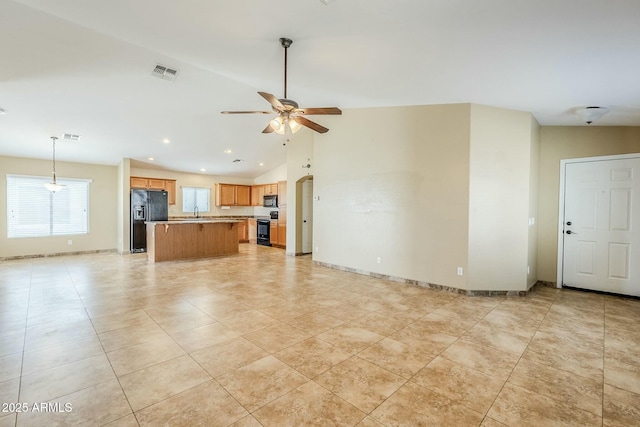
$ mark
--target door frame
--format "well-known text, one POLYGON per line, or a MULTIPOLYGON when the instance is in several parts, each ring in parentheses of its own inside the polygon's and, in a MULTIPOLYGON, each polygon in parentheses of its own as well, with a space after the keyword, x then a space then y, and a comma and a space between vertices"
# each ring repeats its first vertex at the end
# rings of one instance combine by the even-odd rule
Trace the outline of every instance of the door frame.
POLYGON ((559 200, 558 211, 557 237, 558 241, 557 266, 557 288, 562 288, 563 278, 564 239, 564 222, 565 186, 566 165, 574 163, 581 163, 616 160, 623 160, 627 159, 640 158, 640 153, 628 153, 630 154, 611 155, 592 157, 565 159, 560 160, 559 200))
MULTIPOLYGON (((303 225, 302 210, 302 185, 305 181, 314 179, 314 176, 309 174, 301 177, 296 181, 296 190, 295 215, 296 225, 295 229, 296 231, 295 238, 294 255, 296 256, 309 255, 303 253, 302 248, 302 229, 303 225)), ((313 212, 314 209, 314 204, 312 201, 311 208, 313 212)))

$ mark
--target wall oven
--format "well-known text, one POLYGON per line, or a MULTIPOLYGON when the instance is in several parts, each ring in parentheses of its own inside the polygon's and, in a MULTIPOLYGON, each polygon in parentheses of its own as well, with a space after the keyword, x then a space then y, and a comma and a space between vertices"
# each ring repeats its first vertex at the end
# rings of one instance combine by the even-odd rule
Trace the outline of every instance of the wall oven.
POLYGON ((268 246, 271 246, 270 237, 270 220, 264 219, 259 219, 255 222, 257 222, 257 244, 268 246))

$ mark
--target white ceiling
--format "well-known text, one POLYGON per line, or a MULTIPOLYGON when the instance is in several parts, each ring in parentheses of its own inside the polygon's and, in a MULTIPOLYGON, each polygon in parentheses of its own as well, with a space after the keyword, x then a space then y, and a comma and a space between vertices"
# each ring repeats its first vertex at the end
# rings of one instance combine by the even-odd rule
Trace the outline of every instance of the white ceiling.
MULTIPOLYGON (((179 2, 166 0, 0 0, 0 105, 7 113, 0 116, 0 155, 49 159, 51 152, 50 136, 68 132, 82 135, 81 141, 57 143, 57 159, 114 165, 126 157, 158 167, 197 173, 203 167, 209 174, 255 177, 285 162, 285 149, 279 136, 260 134, 270 115, 220 115, 221 110, 269 110, 269 105, 255 92, 261 90, 283 97, 283 51, 277 39, 287 36, 295 41, 289 51, 288 97, 307 107, 337 106, 341 108, 469 102, 532 112, 541 125, 584 125, 572 110, 579 106, 598 105, 610 108, 611 112, 593 125, 640 125, 640 0, 339 0, 328 6, 317 0, 191 0, 179 2), (180 70, 174 83, 150 75, 157 63, 180 70)), ((310 118, 322 124, 322 115, 310 118)))

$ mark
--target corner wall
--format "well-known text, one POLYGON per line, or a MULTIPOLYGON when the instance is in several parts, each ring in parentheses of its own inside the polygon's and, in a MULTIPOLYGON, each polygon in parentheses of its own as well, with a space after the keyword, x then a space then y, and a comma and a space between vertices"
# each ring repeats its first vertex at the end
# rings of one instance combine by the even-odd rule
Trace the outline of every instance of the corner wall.
POLYGON ((527 266, 529 255, 529 234, 528 225, 530 198, 532 139, 531 113, 477 105, 471 105, 469 185, 469 249, 468 290, 527 291, 527 266))
POLYGON ((456 276, 456 267, 463 266, 466 271, 468 250, 469 176, 469 104, 360 109, 348 110, 340 117, 328 117, 322 123, 331 129, 326 135, 314 136, 314 195, 320 198, 314 202, 314 247, 319 248, 312 257, 316 261, 387 275, 465 289, 467 276, 456 276))

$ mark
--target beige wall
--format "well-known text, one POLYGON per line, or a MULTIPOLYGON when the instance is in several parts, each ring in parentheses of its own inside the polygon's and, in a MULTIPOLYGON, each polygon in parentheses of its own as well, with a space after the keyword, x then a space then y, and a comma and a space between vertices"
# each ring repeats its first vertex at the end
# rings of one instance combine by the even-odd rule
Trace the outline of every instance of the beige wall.
POLYGON ((640 127, 616 127, 583 126, 579 127, 541 127, 541 134, 539 194, 538 237, 539 244, 538 251, 538 280, 557 282, 557 244, 560 163, 561 159, 577 158, 630 153, 640 153, 640 127))
POLYGON ((466 289, 466 276, 456 276, 456 267, 461 266, 466 269, 468 252, 469 172, 469 124, 470 106, 466 104, 363 109, 346 110, 344 115, 323 121, 331 130, 326 134, 313 137, 314 194, 320 198, 314 204, 314 245, 319 249, 313 256, 315 260, 362 270, 466 289))
POLYGON ((130 225, 131 221, 130 212, 130 201, 129 197, 130 185, 130 159, 126 158, 119 163, 117 170, 117 191, 118 205, 117 209, 118 215, 118 219, 117 229, 118 237, 117 248, 119 253, 129 253, 130 249, 130 225))
POLYGON ((529 227, 528 238, 528 265, 527 288, 533 286, 538 280, 538 232, 539 192, 540 148, 540 139, 541 127, 532 115, 531 120, 530 168, 529 205, 528 223, 529 227))
POLYGON ((91 164, 86 164, 56 161, 57 174, 59 178, 70 178, 91 179, 90 190, 90 214, 89 233, 85 235, 78 235, 32 238, 7 238, 6 203, 6 174, 41 176, 51 176, 51 161, 0 156, 0 208, 3 218, 0 222, 0 258, 7 257, 99 250, 113 250, 117 249, 118 233, 118 216, 117 167, 91 164), (72 240, 72 245, 68 245, 68 240, 72 240))
POLYGON ((530 239, 528 221, 530 216, 532 167, 532 153, 536 144, 532 144, 532 117, 530 113, 476 105, 472 105, 470 132, 469 249, 468 290, 506 290, 523 291, 527 289, 527 272, 530 239))

